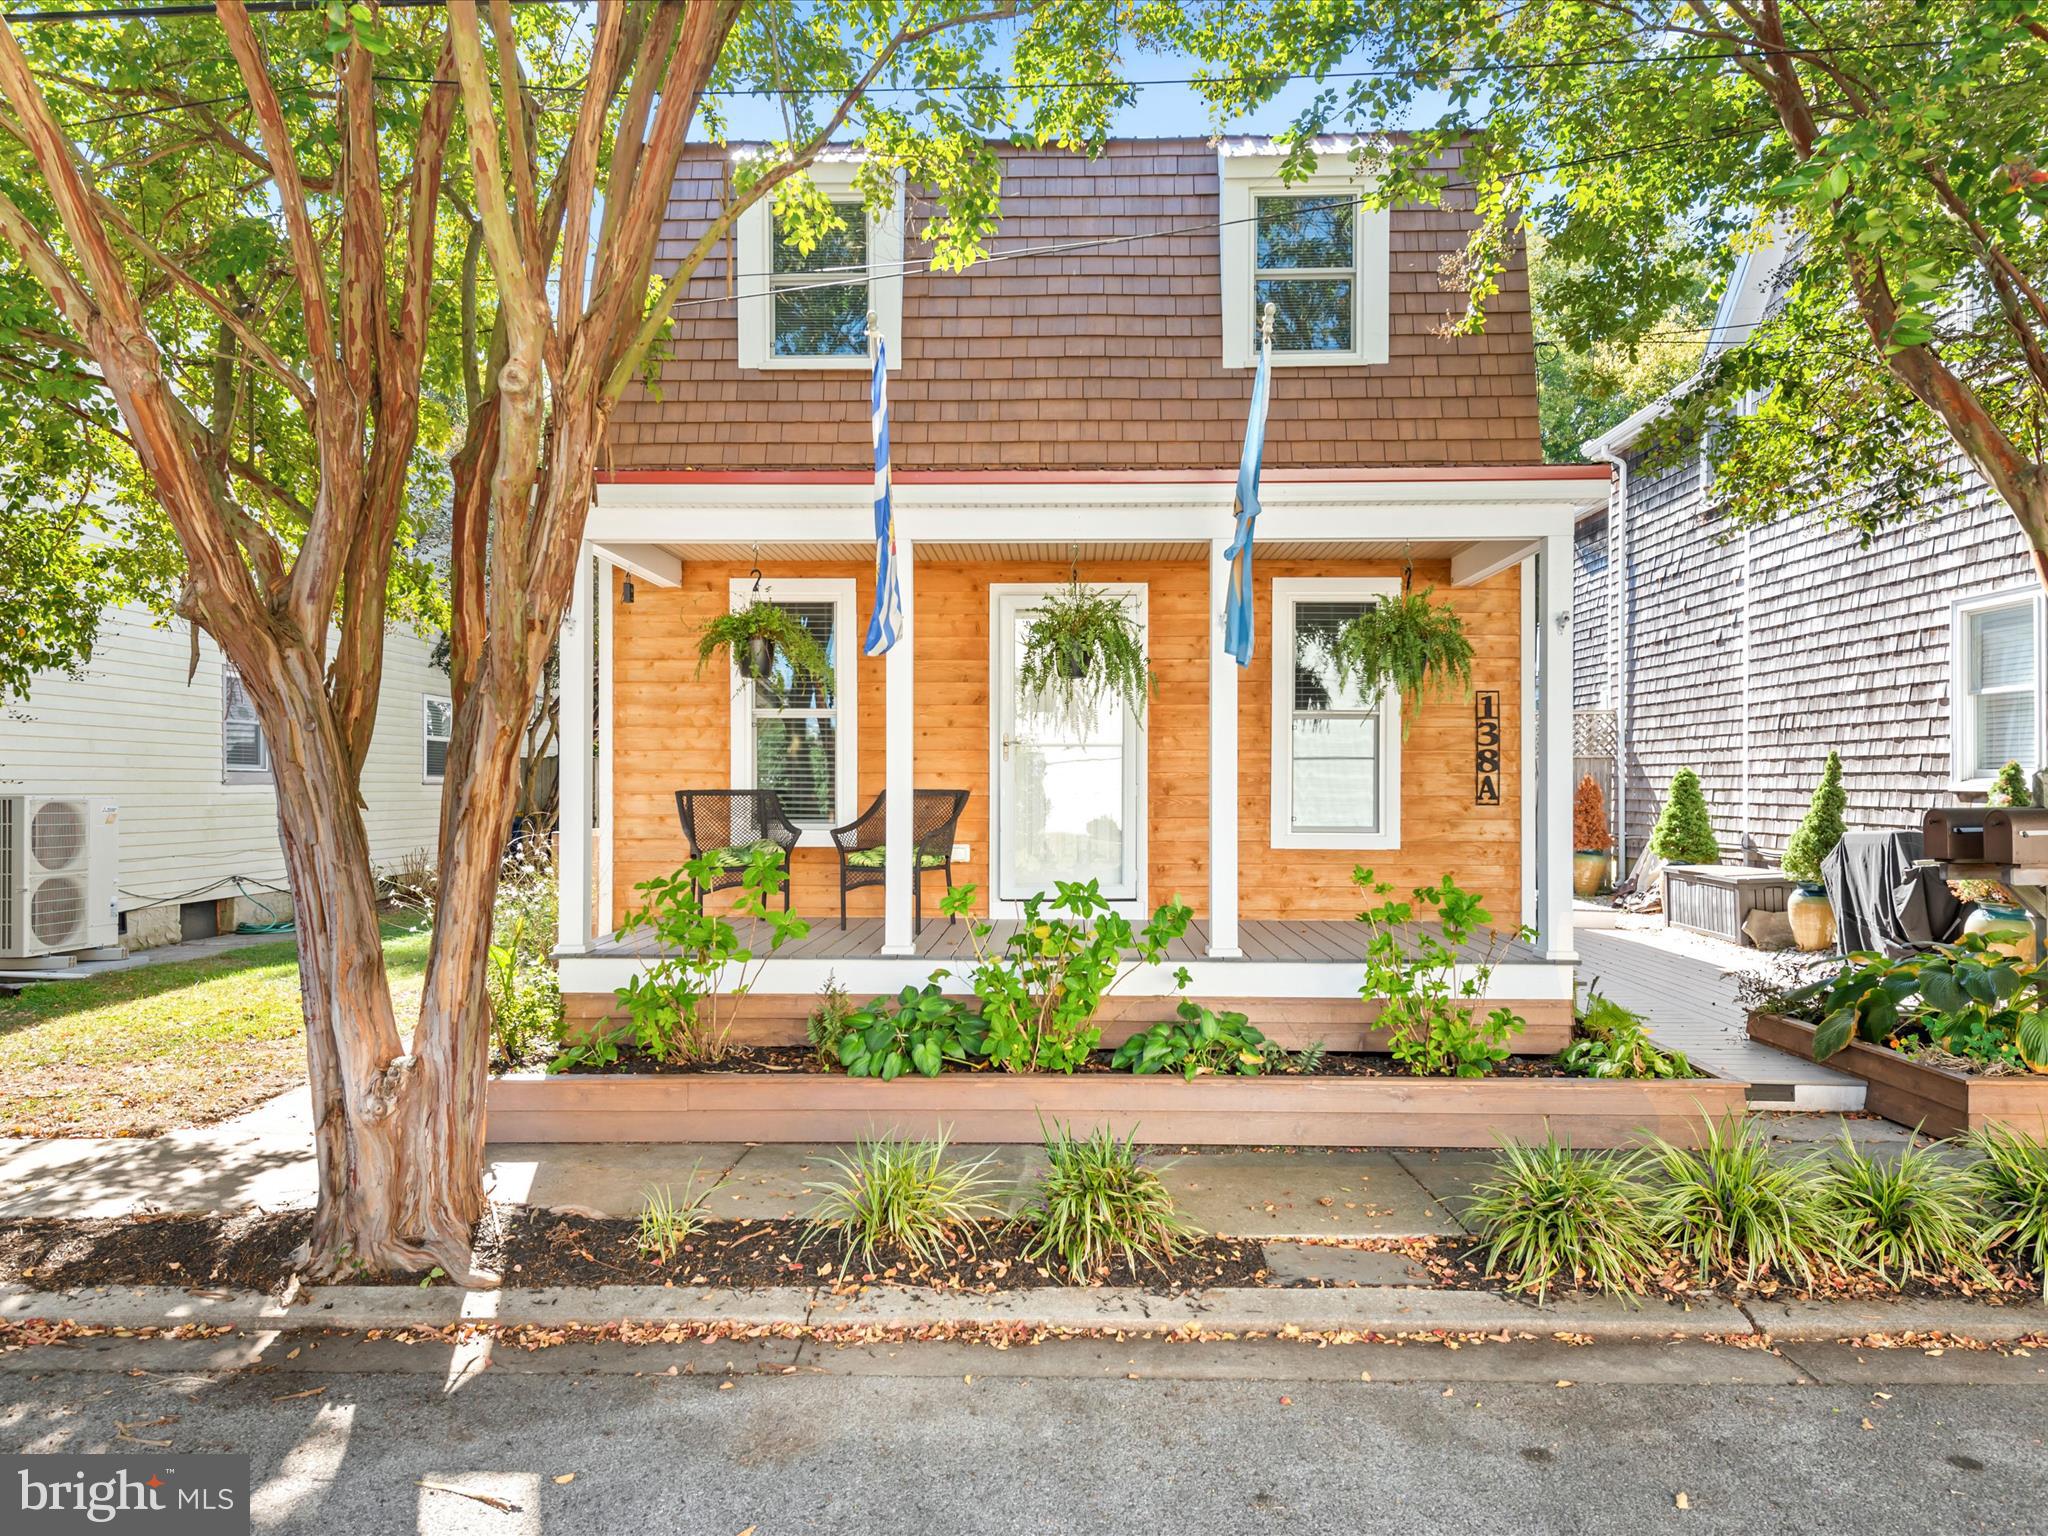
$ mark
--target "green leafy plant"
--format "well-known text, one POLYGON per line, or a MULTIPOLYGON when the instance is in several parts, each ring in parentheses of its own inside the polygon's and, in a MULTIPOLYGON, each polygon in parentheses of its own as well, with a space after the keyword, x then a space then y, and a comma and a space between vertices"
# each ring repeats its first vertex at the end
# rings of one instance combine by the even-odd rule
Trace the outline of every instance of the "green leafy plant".
POLYGON ((1785 875, 1808 886, 1821 884, 1821 866, 1846 834, 1844 815, 1847 803, 1839 754, 1831 749, 1826 759, 1821 779, 1813 793, 1807 815, 1788 840, 1781 863, 1785 875))
POLYGON ((1982 1244, 1987 1253, 2004 1255, 2035 1274, 2042 1284, 2044 1300, 2048 1300, 2048 1144, 1998 1123, 1968 1133, 1961 1141, 1979 1156, 1968 1170, 1971 1187, 1983 1210, 1982 1244))
POLYGON ((2026 773, 2017 760, 2008 760, 2000 769, 1986 795, 1986 806, 2005 808, 2024 808, 2032 804, 2026 773))
POLYGON ((1660 1266, 1662 1252, 1651 1218, 1652 1194, 1644 1180, 1645 1156, 1577 1153, 1551 1136, 1539 1144, 1504 1143, 1492 1174, 1475 1186, 1465 1214, 1488 1243, 1487 1270, 1513 1277, 1515 1289, 1545 1295, 1555 1285, 1589 1286, 1613 1294, 1639 1294, 1660 1266))
POLYGON ((1056 1122, 1043 1136, 1048 1163, 1034 1202, 1019 1217, 1036 1231, 1025 1251, 1030 1258, 1056 1260, 1075 1284, 1086 1282, 1120 1256, 1135 1277, 1141 1262, 1161 1270, 1203 1234, 1179 1214, 1170 1192, 1156 1172, 1141 1161, 1133 1137, 1120 1139, 1105 1127, 1079 1138, 1056 1122))
POLYGON ((705 625, 699 636, 697 674, 701 676, 708 662, 721 651, 730 651, 744 676, 756 676, 748 657, 749 641, 766 639, 797 673, 806 676, 827 687, 833 683, 833 669, 825 651, 789 610, 774 603, 757 599, 742 608, 722 613, 705 625))
POLYGON ((1016 679, 1017 688, 1033 712, 1050 717, 1065 734, 1078 738, 1095 726, 1106 700, 1119 699, 1135 721, 1142 722, 1147 700, 1158 684, 1147 657, 1142 629, 1126 597, 1083 586, 1076 578, 1064 589, 1045 598, 1026 625, 1016 679))
POLYGON ((1433 600, 1433 587, 1410 593, 1404 589, 1401 595, 1377 599, 1360 614, 1346 622, 1330 643, 1330 658, 1340 683, 1355 686, 1369 698, 1390 687, 1402 698, 1404 737, 1412 725, 1418 705, 1427 697, 1470 693, 1474 653, 1458 612, 1448 603, 1433 600))
POLYGON ((847 1027, 847 1021, 857 1009, 846 988, 838 983, 835 975, 829 974, 820 990, 819 999, 807 1021, 808 1040, 821 1065, 828 1067, 838 1064, 837 1044, 847 1027))
MULTIPOLYGON (((647 932, 655 939, 656 958, 616 993, 631 1020, 628 1036, 638 1051, 658 1063, 718 1061, 729 1052, 732 1015, 767 960, 743 944, 728 917, 705 912, 702 891, 721 870, 710 857, 700 857, 672 874, 637 884, 647 901, 621 924, 621 934, 647 932)), ((769 904, 784 879, 781 851, 772 845, 753 850, 731 910, 754 930, 768 929, 770 953, 808 933, 808 923, 769 904)), ((620 1058, 620 1036, 614 1032, 589 1035, 559 1051, 550 1070, 580 1065, 606 1068, 620 1058)))
POLYGON ((1720 1274, 1738 1274, 1750 1283, 1767 1274, 1811 1280, 1817 1265, 1840 1257, 1835 1222, 1831 1219, 1820 1157, 1808 1156, 1786 1161, 1774 1160, 1760 1129, 1754 1123, 1709 1121, 1702 1146, 1690 1150, 1659 1140, 1651 1152, 1659 1175, 1652 1206, 1653 1225, 1661 1240, 1693 1266, 1702 1285, 1720 1274))
POLYGON ((700 1163, 693 1163, 682 1200, 676 1200, 669 1186, 647 1186, 638 1220, 636 1246, 643 1255, 658 1263, 670 1262, 683 1245, 702 1228, 706 1219, 709 1199, 724 1182, 722 1174, 700 1190, 697 1186, 702 1170, 700 1163))
POLYGON ((846 1157, 827 1160, 838 1176, 820 1185, 821 1198, 810 1214, 812 1225, 804 1244, 829 1231, 844 1242, 848 1263, 856 1255, 871 1263, 878 1252, 891 1245, 928 1268, 943 1264, 949 1245, 975 1246, 978 1222, 999 1215, 998 1181, 989 1171, 989 1157, 966 1163, 949 1158, 946 1135, 928 1140, 900 1137, 861 1139, 846 1157))
POLYGON ((1577 1011, 1572 1041, 1558 1059, 1566 1075, 1605 1079, 1681 1079, 1699 1075, 1681 1052, 1658 1049, 1650 1040, 1642 1017, 1589 987, 1584 1007, 1577 1011))
POLYGON ((557 883, 551 847, 544 839, 524 839, 505 860, 493 905, 493 934, 487 951, 486 990, 490 1005, 493 1041, 498 1058, 507 1066, 524 1065, 542 1049, 561 1041, 564 1017, 559 980, 551 952, 556 933, 557 883))
POLYGON ((1663 810, 1653 830, 1650 847, 1655 854, 1669 864, 1717 864, 1720 860, 1720 848, 1715 838, 1700 782, 1693 770, 1684 767, 1674 775, 1663 810))
MULTIPOLYGON (((995 1065, 1011 1071, 1074 1071, 1101 1040, 1094 1018, 1103 999, 1138 965, 1159 963, 1192 921, 1192 909, 1174 899, 1162 904, 1140 930, 1101 895, 1099 882, 1057 882, 1053 894, 1036 893, 1022 903, 1020 919, 997 950, 988 946, 993 924, 971 918, 975 887, 958 886, 942 900, 943 911, 969 920, 977 963, 971 985, 982 1004, 986 1054, 995 1065)), ((1183 968, 1177 978, 1184 987, 1188 975, 1183 968)))
POLYGON ((1376 879, 1373 871, 1355 867, 1351 880, 1379 900, 1356 916, 1369 934, 1361 997, 1380 1004, 1379 1024, 1390 1032, 1390 1053, 1414 1076, 1484 1076, 1510 1055, 1506 1043, 1522 1031, 1525 1021, 1505 1006, 1479 1014, 1479 1000, 1485 997, 1502 935, 1489 929, 1487 945, 1477 963, 1467 962, 1463 949, 1491 919, 1478 897, 1446 874, 1437 885, 1414 888, 1410 901, 1389 900, 1393 885, 1376 879), (1433 913, 1441 935, 1420 924, 1418 915, 1433 913))
POLYGON ((1980 1217, 1970 1172, 1947 1161, 1938 1149, 1907 1144, 1892 1159, 1876 1160, 1857 1148, 1845 1128, 1840 1155, 1826 1164, 1821 1188, 1830 1218, 1836 1225, 1841 1258, 1847 1267, 1871 1271, 1893 1287, 1915 1278, 1932 1279, 1959 1271, 1976 1277, 1984 1274, 1978 1234, 1980 1217))
POLYGON ((877 999, 848 1013, 820 1046, 826 1059, 843 1067, 849 1075, 891 1081, 909 1071, 936 1078, 947 1066, 973 1066, 981 1058, 987 1031, 979 1016, 940 988, 944 972, 938 972, 922 988, 906 985, 895 999, 877 999))
POLYGON ((1251 1075, 1299 1070, 1296 1059, 1249 1024, 1247 1016, 1238 1012, 1217 1012, 1186 998, 1177 1005, 1178 1020, 1161 1021, 1131 1036, 1114 1053, 1111 1065, 1140 1075, 1178 1071, 1189 1081, 1204 1075, 1251 1075))
POLYGON ((1836 976, 1786 994, 1782 1005, 1790 1015, 1815 1021, 1814 1059, 1823 1062, 1856 1040, 1902 1050, 1931 1046, 1973 1062, 2048 1067, 2048 1012, 2042 1004, 2038 969, 1991 950, 1981 936, 1970 935, 1958 943, 1896 959, 1863 950, 1852 954, 1836 976))

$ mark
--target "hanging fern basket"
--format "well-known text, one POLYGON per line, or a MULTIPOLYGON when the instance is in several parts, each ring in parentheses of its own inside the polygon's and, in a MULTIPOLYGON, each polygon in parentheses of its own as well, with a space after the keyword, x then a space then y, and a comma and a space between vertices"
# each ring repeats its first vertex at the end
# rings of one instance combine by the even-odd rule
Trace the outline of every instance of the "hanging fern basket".
POLYGON ((761 681, 773 677, 778 656, 788 661, 793 671, 828 687, 833 680, 830 660, 815 638, 785 609, 769 601, 754 599, 746 607, 724 613, 706 625, 699 637, 699 674, 719 651, 730 651, 735 668, 748 680, 761 681))
POLYGON ((1473 651, 1459 615, 1448 603, 1434 599, 1434 588, 1410 591, 1410 574, 1404 572, 1402 594, 1378 601, 1341 627, 1331 645, 1331 659, 1340 682, 1372 697, 1389 688, 1402 699, 1404 738, 1411 728, 1418 707, 1425 698, 1467 695, 1471 692, 1473 651))
POLYGON ((774 642, 768 635, 757 634, 749 637, 742 655, 741 669, 744 675, 753 680, 760 680, 772 676, 776 654, 774 642))
POLYGON ((1045 600, 1026 626, 1017 677, 1019 696, 1030 713, 1050 719, 1060 733, 1074 740, 1084 739, 1100 722, 1105 708, 1113 700, 1121 702, 1135 721, 1142 722, 1145 705, 1157 681, 1149 666, 1142 630, 1126 599, 1074 581, 1045 600))

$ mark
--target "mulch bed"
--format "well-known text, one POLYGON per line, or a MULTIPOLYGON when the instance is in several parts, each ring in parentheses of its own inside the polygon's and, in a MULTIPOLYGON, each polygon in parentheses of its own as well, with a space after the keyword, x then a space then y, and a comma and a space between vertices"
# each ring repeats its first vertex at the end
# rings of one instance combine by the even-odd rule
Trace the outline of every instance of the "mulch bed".
MULTIPOLYGON (((1027 1289, 1067 1283, 1063 1272, 1024 1256, 1029 1232, 1014 1224, 981 1226, 934 1271, 899 1253, 879 1251, 870 1259, 848 1253, 836 1234, 801 1220, 710 1221, 665 1265, 638 1253, 635 1220, 575 1217, 542 1210, 503 1208, 487 1213, 475 1235, 475 1262, 516 1286, 687 1285, 748 1289, 771 1286, 884 1285, 978 1291, 1027 1289)), ((305 1212, 74 1220, 27 1218, 0 1221, 0 1280, 52 1290, 119 1284, 218 1287, 274 1292, 286 1286, 311 1220, 305 1212)), ((1267 1275, 1259 1242, 1208 1238, 1159 1270, 1143 1264, 1133 1274, 1119 1261, 1097 1283, 1137 1285, 1158 1292, 1259 1285, 1267 1275)), ((447 1284, 441 1275, 355 1276, 366 1284, 447 1284)))
MULTIPOLYGON (((635 1053, 626 1053, 609 1066, 576 1065, 564 1069, 561 1075, 704 1075, 782 1073, 801 1075, 844 1075, 826 1067, 811 1048, 798 1046, 738 1046, 716 1061, 660 1061, 635 1053)), ((1411 1075, 1389 1055, 1345 1052, 1328 1053, 1310 1077, 1407 1077, 1411 1075)), ((1554 1057, 1511 1057, 1485 1075, 1493 1077, 1566 1078, 1554 1057)), ((1083 1074, 1131 1075, 1126 1068, 1111 1067, 1112 1051, 1095 1051, 1077 1071, 1083 1074)), ((963 1068, 948 1066, 945 1075, 995 1071, 995 1067, 963 1068)), ((1282 1078, 1294 1074, 1271 1073, 1263 1075, 1282 1078)))

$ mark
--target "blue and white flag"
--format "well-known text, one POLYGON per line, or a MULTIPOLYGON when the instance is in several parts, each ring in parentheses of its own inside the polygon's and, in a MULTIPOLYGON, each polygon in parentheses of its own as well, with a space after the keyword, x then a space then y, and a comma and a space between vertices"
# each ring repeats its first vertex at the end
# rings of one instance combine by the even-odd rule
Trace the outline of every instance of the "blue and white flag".
POLYGON ((896 547, 890 479, 890 452, 886 384, 886 341, 877 337, 871 393, 871 421, 875 463, 874 506, 876 545, 876 579, 873 611, 865 639, 864 652, 872 657, 886 652, 898 641, 903 615, 896 571, 896 547))
POLYGON ((1255 522, 1260 510, 1259 484, 1269 399, 1271 341, 1269 332, 1263 336, 1238 475, 1235 501, 1236 533, 1227 553, 1231 563, 1224 619, 1224 646, 1240 666, 1248 666, 1254 650, 1252 554, 1255 522))

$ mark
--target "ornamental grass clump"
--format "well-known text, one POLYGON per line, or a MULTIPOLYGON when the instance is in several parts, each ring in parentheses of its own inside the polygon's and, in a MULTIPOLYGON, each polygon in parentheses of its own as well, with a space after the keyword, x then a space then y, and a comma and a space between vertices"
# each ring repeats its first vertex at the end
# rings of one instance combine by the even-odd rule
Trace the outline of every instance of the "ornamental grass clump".
POLYGON ((1980 1158, 1968 1171, 1971 1188, 1981 1206, 1983 1248, 1986 1252, 2032 1272, 2042 1283, 2044 1301, 2048 1299, 2048 1144, 1995 1123, 1970 1133, 1961 1140, 1980 1158))
POLYGON ((1621 1295, 1641 1294, 1661 1265, 1661 1251, 1651 1219, 1652 1193, 1643 1180, 1644 1155, 1582 1154, 1562 1145, 1552 1136, 1539 1145, 1504 1143, 1494 1175, 1476 1186, 1466 1213, 1489 1243, 1486 1261, 1489 1272, 1513 1277, 1513 1289, 1545 1295, 1556 1285, 1575 1285, 1621 1295))
POLYGON ((1698 776, 1689 768, 1683 768, 1674 775, 1664 808, 1653 831, 1650 845, 1653 852, 1667 864, 1717 864, 1720 860, 1720 850, 1712 830, 1711 821, 1698 776))
POLYGON ((826 1160, 839 1176, 819 1186, 822 1197, 809 1215, 813 1226, 804 1241, 806 1245, 820 1232, 833 1232, 844 1242, 848 1263, 856 1255, 871 1263, 878 1251, 894 1246, 922 1266, 939 1267, 954 1244, 973 1250, 978 1222, 999 1215, 998 1180, 989 1173, 989 1157, 966 1163, 949 1158, 946 1136, 928 1140, 900 1137, 861 1139, 846 1157, 826 1160))
POLYGON ((643 1255, 659 1264, 671 1261, 684 1244, 701 1229, 706 1219, 709 1198, 725 1182, 721 1175, 700 1191, 697 1187, 702 1170, 701 1163, 693 1163, 681 1202, 677 1200, 668 1186, 650 1186, 645 1190, 637 1227, 636 1246, 643 1255))
POLYGON ((1823 1194, 1845 1268, 1873 1273, 1886 1284, 1894 1287, 1913 1279, 1933 1279, 1956 1273, 1980 1279, 1986 1273, 1980 1253, 1980 1216, 1971 1172, 1944 1159, 1938 1149, 1907 1145, 1894 1160, 1873 1159, 1857 1148, 1844 1129, 1842 1155, 1828 1164, 1822 1179, 1823 1194))
POLYGON ((1025 1252, 1032 1260, 1053 1259, 1075 1284, 1086 1283, 1120 1255, 1135 1278, 1141 1262, 1159 1270, 1190 1249, 1202 1233, 1179 1214, 1170 1192, 1155 1171, 1141 1163, 1133 1138, 1119 1139, 1105 1127, 1079 1138, 1057 1123, 1044 1133, 1048 1165, 1035 1201, 1019 1218, 1036 1231, 1025 1252))
POLYGON ((1813 793, 1807 815, 1788 840, 1781 863, 1782 871, 1795 881, 1811 886, 1822 883, 1821 866, 1846 834, 1844 815, 1847 802, 1839 753, 1829 751, 1820 781, 1813 793))
POLYGON ((1651 1220, 1661 1242, 1692 1266, 1703 1286, 1721 1275, 1735 1275, 1751 1283, 1768 1274, 1811 1282, 1817 1267, 1839 1259, 1820 1160, 1811 1156, 1785 1161, 1774 1160, 1760 1130, 1752 1123, 1708 1122, 1704 1143, 1695 1151, 1659 1141, 1651 1152, 1657 1176, 1651 1220))

